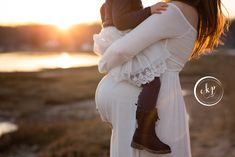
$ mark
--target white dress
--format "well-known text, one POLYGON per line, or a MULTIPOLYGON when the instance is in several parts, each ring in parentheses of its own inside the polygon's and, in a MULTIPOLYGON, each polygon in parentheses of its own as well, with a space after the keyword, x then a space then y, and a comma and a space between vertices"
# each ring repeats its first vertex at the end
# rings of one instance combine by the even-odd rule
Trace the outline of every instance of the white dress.
MULTIPOLYGON (((156 125, 156 131, 159 138, 171 147, 172 153, 162 155, 150 153, 144 150, 133 149, 130 145, 136 126, 135 114, 136 110, 136 102, 141 88, 131 84, 127 80, 118 81, 114 78, 119 77, 114 74, 109 73, 102 79, 97 88, 95 98, 97 108, 103 121, 111 123, 113 127, 110 146, 110 157, 191 157, 190 141, 189 136, 188 117, 181 89, 179 78, 179 73, 188 59, 193 49, 197 35, 197 31, 193 27, 187 20, 179 8, 174 4, 170 3, 166 11, 161 14, 156 14, 151 16, 133 30, 117 41, 110 46, 105 53, 101 61, 105 70, 109 71, 114 68, 127 61, 134 61, 136 55, 141 54, 143 50, 154 45, 155 45, 157 57, 157 51, 169 52, 170 56, 166 60, 166 69, 160 76, 161 86, 158 98, 157 105, 160 119, 156 125)), ((149 77, 148 75, 143 77, 149 77)))
MULTIPOLYGON (((153 45, 145 49, 131 60, 123 64, 111 69, 107 69, 106 65, 105 64, 104 59, 101 59, 98 65, 99 72, 104 73, 105 73, 109 72, 115 79, 117 81, 127 80, 131 83, 140 87, 143 83, 144 84, 151 82, 156 77, 158 77, 165 71, 166 67, 165 60, 171 55, 166 51, 162 51, 161 48, 158 52, 159 46, 155 44, 153 44, 153 45), (157 53, 159 55, 156 55, 156 51, 157 53), (145 76, 148 75, 148 77, 145 76)), ((98 55, 102 57, 105 53, 108 48, 116 41, 122 37, 131 30, 121 31, 117 29, 117 28, 113 26, 108 26, 110 27, 104 27, 99 34, 95 34, 93 37, 94 42, 94 46, 93 51, 98 55)))

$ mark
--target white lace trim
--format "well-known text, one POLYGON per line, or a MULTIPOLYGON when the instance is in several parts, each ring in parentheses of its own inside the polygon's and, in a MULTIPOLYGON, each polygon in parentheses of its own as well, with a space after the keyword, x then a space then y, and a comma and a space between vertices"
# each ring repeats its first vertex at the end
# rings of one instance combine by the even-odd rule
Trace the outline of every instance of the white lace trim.
POLYGON ((136 85, 141 86, 143 84, 149 83, 149 82, 153 81, 155 77, 160 77, 161 74, 164 73, 167 68, 166 69, 166 65, 165 62, 162 62, 155 67, 146 67, 142 72, 134 74, 131 75, 130 78, 131 81, 135 82, 136 85))
POLYGON ((149 82, 153 81, 155 77, 161 77, 159 76, 167 70, 167 69, 165 61, 161 60, 163 61, 158 61, 158 63, 151 66, 146 67, 139 71, 132 74, 122 73, 122 71, 120 75, 120 72, 118 76, 116 74, 115 76, 113 75, 116 81, 128 80, 131 83, 140 87, 143 84, 149 83, 149 82))

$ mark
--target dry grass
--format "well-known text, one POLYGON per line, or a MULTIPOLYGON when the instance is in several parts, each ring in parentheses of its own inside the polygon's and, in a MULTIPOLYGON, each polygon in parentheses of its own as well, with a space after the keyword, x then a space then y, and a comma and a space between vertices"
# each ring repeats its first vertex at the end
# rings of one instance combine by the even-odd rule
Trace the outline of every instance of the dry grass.
MULTIPOLYGON (((23 145, 30 146, 35 145, 38 147, 37 152, 38 157, 105 157, 109 157, 109 147, 110 129, 100 121, 99 117, 95 117, 90 119, 86 119, 49 121, 44 120, 43 117, 32 120, 32 115, 37 115, 40 111, 47 110, 48 107, 59 105, 69 105, 69 103, 78 101, 94 97, 95 90, 98 83, 102 76, 98 72, 96 67, 91 67, 87 68, 82 68, 47 70, 41 72, 29 73, 0 73, 0 111, 9 112, 13 117, 17 116, 17 123, 19 126, 19 131, 2 137, 0 140, 0 156, 6 156, 23 145)), ((235 108, 234 104, 235 86, 235 73, 233 72, 235 67, 235 57, 231 56, 224 56, 204 56, 198 60, 194 60, 186 65, 184 69, 180 74, 183 88, 194 85, 194 80, 206 75, 211 75, 220 79, 224 85, 225 91, 225 95, 223 102, 226 106, 219 105, 212 109, 204 108, 200 105, 189 108, 190 114, 193 122, 191 124, 191 135, 193 150, 193 156, 198 157, 205 154, 204 150, 198 148, 210 149, 217 145, 218 141, 214 140, 218 137, 225 137, 234 141, 235 123, 235 108), (226 137, 223 131, 226 130, 226 137), (189 78, 189 82, 185 81, 189 78)), ((187 101, 192 103, 192 97, 187 101)))
POLYGON ((0 156, 9 154, 20 147, 25 146, 29 147, 33 145, 39 147, 39 155, 44 157, 49 156, 62 156, 72 152, 81 153, 88 157, 95 156, 97 157, 100 153, 108 156, 109 149, 108 148, 109 143, 108 141, 110 133, 106 126, 101 124, 99 117, 96 117, 90 120, 81 120, 77 119, 77 121, 62 120, 56 121, 47 121, 39 114, 49 107, 60 105, 69 105, 69 103, 80 101, 85 99, 89 99, 94 97, 96 87, 102 76, 97 70, 97 67, 88 67, 86 68, 80 68, 47 70, 40 72, 34 72, 0 73, 0 109, 2 113, 11 113, 8 116, 16 118, 16 122, 19 127, 19 131, 4 136, 0 138, 0 156), (97 132, 93 133, 91 132, 97 129, 97 132), (89 151, 86 151, 87 147, 89 151))
POLYGON ((0 147, 0 156, 9 156, 20 147, 24 146, 30 148, 35 145, 38 149, 34 152, 40 157, 61 157, 70 155, 74 155, 73 157, 81 156, 86 157, 98 157, 96 156, 109 157, 109 147, 110 129, 105 125, 101 122, 99 118, 94 118, 96 119, 82 121, 70 122, 62 121, 56 122, 36 121, 21 121, 19 124, 19 131, 6 135, 1 138, 0 147))
POLYGON ((87 68, 77 68, 64 70, 62 69, 52 70, 48 70, 41 72, 34 72, 26 73, 22 72, 16 73, 0 73, 0 106, 1 110, 8 110, 20 112, 24 112, 26 110, 32 111, 37 110, 41 107, 49 105, 70 103, 71 102, 78 101, 94 97, 95 89, 99 81, 103 76, 97 72, 97 67, 89 67, 87 68))
POLYGON ((202 156, 213 157, 222 157, 224 156, 231 157, 235 155, 234 149, 235 143, 235 102, 235 82, 234 84, 235 76, 234 70, 235 66, 235 56, 230 56, 220 55, 218 56, 204 56, 197 60, 194 60, 186 65, 184 69, 181 73, 182 87, 188 89, 193 89, 193 86, 199 78, 210 75, 216 77, 221 81, 224 88, 224 97, 220 103, 213 107, 205 107, 196 102, 195 98, 192 96, 185 97, 185 99, 190 116, 190 133, 191 137, 192 149, 193 156, 198 157, 202 156))
POLYGON ((74 123, 68 126, 67 129, 67 133, 62 136, 48 146, 43 153, 40 154, 40 157, 49 156, 56 156, 61 157, 59 156, 67 155, 72 153, 76 154, 75 153, 79 156, 90 157, 108 157, 109 155, 109 147, 110 133, 110 129, 105 125, 98 119, 93 120, 80 122, 74 125, 74 123))

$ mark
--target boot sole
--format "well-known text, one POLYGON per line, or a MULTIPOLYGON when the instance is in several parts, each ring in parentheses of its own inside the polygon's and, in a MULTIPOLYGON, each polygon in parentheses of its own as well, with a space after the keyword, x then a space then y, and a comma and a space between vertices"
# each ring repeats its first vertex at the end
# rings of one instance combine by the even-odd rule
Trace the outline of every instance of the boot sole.
POLYGON ((136 149, 143 150, 143 149, 149 152, 156 154, 166 154, 171 153, 171 150, 158 150, 160 151, 153 150, 148 148, 143 145, 133 142, 131 143, 131 147, 132 147, 136 149))

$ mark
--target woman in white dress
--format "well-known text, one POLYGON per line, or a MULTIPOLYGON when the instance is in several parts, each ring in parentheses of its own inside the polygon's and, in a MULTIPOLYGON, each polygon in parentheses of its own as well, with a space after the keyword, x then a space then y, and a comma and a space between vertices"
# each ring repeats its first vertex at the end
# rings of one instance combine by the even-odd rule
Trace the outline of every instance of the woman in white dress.
MULTIPOLYGON (((159 113, 160 121, 157 122, 156 131, 159 137, 171 147, 171 153, 162 155, 150 153, 144 150, 133 149, 130 145, 136 125, 135 115, 136 109, 135 103, 140 92, 141 88, 131 84, 127 81, 121 79, 117 79, 123 72, 122 70, 117 72, 109 73, 102 79, 97 88, 96 93, 96 102, 97 108, 100 113, 102 120, 112 125, 112 131, 110 153, 110 157, 152 157, 156 156, 163 157, 190 157, 191 155, 189 134, 188 119, 179 81, 179 73, 190 57, 197 57, 206 49, 212 50, 217 43, 224 27, 224 17, 221 10, 221 4, 220 0, 179 0, 170 2, 166 11, 161 14, 152 15, 136 28, 114 43, 107 49, 101 61, 103 70, 108 72, 126 62, 134 61, 136 56, 144 50, 153 46, 156 50, 156 54, 152 54, 152 58, 158 55, 159 51, 169 53, 169 57, 165 61, 166 66, 164 72, 160 75, 161 83, 161 87, 157 103, 159 113)), ((146 79, 152 76, 146 75, 146 79)))

